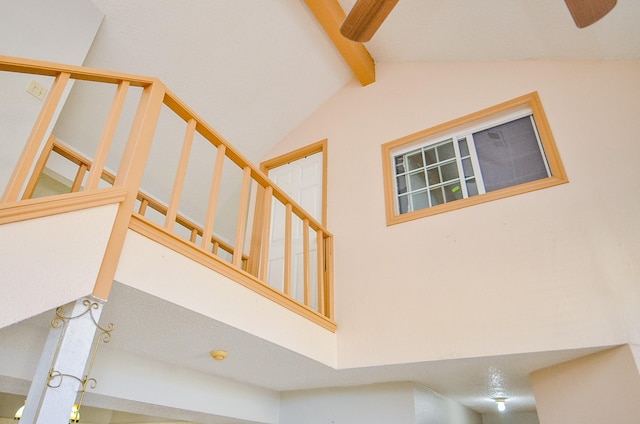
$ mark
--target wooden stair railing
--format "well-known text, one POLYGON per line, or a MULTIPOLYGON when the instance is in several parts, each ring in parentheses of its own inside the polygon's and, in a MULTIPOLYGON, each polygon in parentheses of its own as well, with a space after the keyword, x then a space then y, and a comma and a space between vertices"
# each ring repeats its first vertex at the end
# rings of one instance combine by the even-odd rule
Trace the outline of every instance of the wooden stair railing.
MULTIPOLYGON (((107 300, 127 232, 130 228, 194 258, 234 280, 330 330, 335 331, 333 304, 333 237, 328 231, 159 81, 153 78, 74 66, 4 56, 0 56, 0 71, 56 77, 0 199, 0 210, 13 207, 23 199, 26 205, 41 204, 44 200, 31 198, 50 155, 54 152, 79 167, 71 183, 69 198, 73 198, 76 209, 83 193, 105 193, 115 199, 109 190, 117 191, 120 201, 110 237, 94 289, 94 296, 107 300), (115 93, 92 161, 47 135, 70 80, 79 80, 115 86, 115 93), (155 133, 163 108, 178 117, 186 127, 170 200, 165 204, 140 189, 151 145, 166 140, 155 133), (189 163, 191 148, 196 135, 217 150, 210 190, 203 199, 193 199, 209 206, 204 222, 200 225, 180 214, 180 201, 189 163), (237 221, 233 243, 226 243, 213 234, 224 170, 230 164, 237 167, 242 175, 237 221), (279 205, 285 209, 284 260, 282 289, 269 280, 270 268, 269 258, 272 205, 279 205), (133 87, 141 91, 125 147, 115 174, 104 169, 114 135, 128 95, 133 87), (304 257, 300 282, 292 273, 293 250, 292 241, 293 225, 301 226, 304 235, 300 254, 304 257), (161 225, 152 222, 146 213, 150 208, 165 218, 161 225), (293 296, 291 290, 294 281, 304 292, 301 299, 293 296), (188 240, 177 235, 176 224, 187 229, 188 240), (113 188, 98 188, 101 181, 107 182, 113 188), (220 259, 221 252, 231 257, 228 261, 220 259), (310 255, 315 250, 318 258, 313 262, 310 255), (249 229, 250 222, 261 224, 249 229)), ((55 196, 57 204, 64 200, 64 196, 55 196)))

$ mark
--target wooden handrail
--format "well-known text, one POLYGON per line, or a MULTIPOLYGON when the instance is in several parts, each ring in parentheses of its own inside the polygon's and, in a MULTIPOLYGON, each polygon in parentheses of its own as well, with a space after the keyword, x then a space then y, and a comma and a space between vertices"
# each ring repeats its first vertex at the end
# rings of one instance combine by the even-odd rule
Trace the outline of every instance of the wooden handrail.
POLYGON ((5 71, 37 75, 50 76, 54 77, 61 73, 67 73, 71 79, 105 83, 118 84, 122 81, 128 81, 131 86, 144 87, 152 84, 156 79, 154 78, 90 68, 29 59, 6 56, 0 55, 0 71, 5 71))

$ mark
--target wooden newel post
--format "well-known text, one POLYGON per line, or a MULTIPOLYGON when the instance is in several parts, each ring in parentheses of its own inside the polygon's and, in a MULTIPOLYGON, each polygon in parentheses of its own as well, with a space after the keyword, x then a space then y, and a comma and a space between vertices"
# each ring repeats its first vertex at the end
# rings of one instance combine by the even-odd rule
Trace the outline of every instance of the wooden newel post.
POLYGON ((127 194, 124 200, 119 206, 110 237, 93 292, 93 296, 106 300, 109 295, 131 217, 144 172, 145 167, 166 91, 164 84, 156 79, 152 84, 145 87, 142 94, 123 156, 114 183, 114 187, 123 187, 127 189, 127 194))

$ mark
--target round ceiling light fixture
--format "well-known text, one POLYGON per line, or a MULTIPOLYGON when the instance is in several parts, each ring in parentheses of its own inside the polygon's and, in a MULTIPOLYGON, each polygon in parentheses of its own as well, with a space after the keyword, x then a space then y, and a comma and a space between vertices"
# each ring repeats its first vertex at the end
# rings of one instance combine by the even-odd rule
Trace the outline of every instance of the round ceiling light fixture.
POLYGON ((221 350, 212 350, 210 353, 211 357, 215 360, 217 361, 221 361, 225 359, 228 355, 227 351, 221 350))

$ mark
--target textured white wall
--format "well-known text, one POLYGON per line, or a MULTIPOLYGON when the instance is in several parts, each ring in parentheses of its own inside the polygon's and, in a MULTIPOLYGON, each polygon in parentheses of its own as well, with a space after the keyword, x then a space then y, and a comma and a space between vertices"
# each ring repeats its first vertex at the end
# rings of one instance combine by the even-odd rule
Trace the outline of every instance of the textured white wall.
POLYGON ((416 386, 414 390, 415 404, 416 424, 448 424, 452 423, 461 424, 483 424, 481 415, 465 407, 450 399, 449 399, 426 387, 416 386))
POLYGON ((542 424, 556 424, 573 423, 594 424, 605 423, 634 424, 638 422, 640 415, 640 375, 630 348, 627 344, 616 348, 594 354, 537 371, 531 374, 531 380, 536 399, 538 415, 542 424))
POLYGON ((482 424, 539 424, 539 420, 537 414, 534 412, 515 412, 513 413, 507 412, 503 413, 489 414, 482 414, 482 424))
POLYGON ((414 408, 413 383, 392 383, 365 386, 334 388, 293 392, 286 392, 281 394, 281 407, 279 424, 380 424, 415 424, 414 408))
POLYGON ((106 396, 122 401, 121 410, 125 410, 129 402, 141 402, 147 404, 149 409, 145 414, 154 415, 155 407, 172 408, 185 411, 182 415, 187 421, 190 414, 204 414, 238 418, 251 421, 266 423, 278 423, 279 397, 278 392, 225 379, 185 368, 180 368, 131 353, 105 347, 97 357, 93 375, 99 383, 91 394, 106 396))
POLYGON ((521 62, 409 63, 378 63, 377 83, 363 88, 354 83, 347 86, 276 147, 269 158, 328 137, 328 212, 330 230, 335 236, 335 311, 339 329, 339 367, 345 367, 593 346, 640 341, 640 293, 636 283, 640 278, 640 227, 637 223, 640 201, 636 159, 640 154, 640 144, 631 136, 640 132, 640 122, 637 118, 637 100, 640 96, 640 62, 526 61, 521 62), (380 144, 387 142, 533 91, 538 90, 571 183, 547 189, 389 227, 385 223, 380 144))
POLYGON ((482 424, 481 415, 433 391, 410 382, 397 382, 362 386, 331 388, 303 391, 287 392, 282 393, 281 398, 280 424, 295 424, 299 423, 312 424, 444 424, 452 423, 461 424, 482 424))
POLYGON ((0 226, 0 285, 2 296, 0 296, 0 328, 45 311, 65 304, 92 293, 110 234, 117 209, 117 204, 100 207, 13 223, 0 226))

